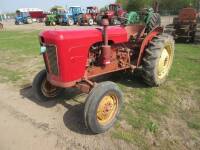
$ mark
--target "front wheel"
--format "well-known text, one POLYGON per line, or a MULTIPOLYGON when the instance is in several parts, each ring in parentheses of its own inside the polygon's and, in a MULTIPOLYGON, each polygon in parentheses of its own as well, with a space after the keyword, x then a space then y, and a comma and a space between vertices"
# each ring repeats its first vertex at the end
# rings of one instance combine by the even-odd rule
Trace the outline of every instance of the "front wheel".
POLYGON ((158 86, 164 83, 165 82, 172 65, 174 56, 174 49, 175 49, 173 37, 167 34, 163 34, 156 37, 152 40, 147 48, 146 48, 143 60, 142 67, 142 75, 146 83, 151 86, 158 86))
POLYGON ((84 111, 85 125, 94 133, 102 133, 106 131, 111 128, 114 124, 120 112, 120 111, 122 104, 122 100, 123 98, 122 93, 118 86, 115 83, 111 82, 102 82, 94 87, 87 98, 84 111))
POLYGON ((93 26, 94 25, 94 21, 91 17, 89 20, 88 18, 88 24, 89 26, 93 26))
POLYGON ((67 26, 71 26, 74 25, 74 20, 72 18, 68 18, 67 24, 69 25, 67 26))
POLYGON ((56 22, 55 21, 51 21, 53 22, 50 22, 51 27, 52 26, 56 26, 56 22))
POLYGON ((43 101, 47 101, 58 97, 64 90, 64 89, 57 87, 51 84, 47 79, 47 75, 46 70, 43 70, 39 72, 34 79, 32 86, 34 95, 37 100, 43 101))

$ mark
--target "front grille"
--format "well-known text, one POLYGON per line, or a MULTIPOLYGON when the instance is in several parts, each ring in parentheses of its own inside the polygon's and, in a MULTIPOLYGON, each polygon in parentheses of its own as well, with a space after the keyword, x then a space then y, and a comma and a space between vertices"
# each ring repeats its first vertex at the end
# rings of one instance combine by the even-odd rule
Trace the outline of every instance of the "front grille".
POLYGON ((48 45, 46 46, 47 50, 47 54, 49 65, 50 65, 49 68, 54 75, 58 75, 58 71, 57 56, 57 50, 56 46, 52 45, 48 45))

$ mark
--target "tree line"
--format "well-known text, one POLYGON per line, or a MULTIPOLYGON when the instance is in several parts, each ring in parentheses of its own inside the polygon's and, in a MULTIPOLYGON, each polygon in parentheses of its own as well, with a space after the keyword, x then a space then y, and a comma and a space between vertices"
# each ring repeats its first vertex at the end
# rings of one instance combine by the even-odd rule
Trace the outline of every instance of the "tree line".
MULTIPOLYGON (((198 8, 200 4, 200 0, 157 0, 159 4, 159 9, 160 13, 164 14, 166 13, 173 14, 177 14, 181 8, 191 6, 198 9, 198 8)), ((117 0, 117 2, 122 4, 123 8, 129 11, 137 11, 143 8, 151 7, 153 4, 154 0, 117 0)))

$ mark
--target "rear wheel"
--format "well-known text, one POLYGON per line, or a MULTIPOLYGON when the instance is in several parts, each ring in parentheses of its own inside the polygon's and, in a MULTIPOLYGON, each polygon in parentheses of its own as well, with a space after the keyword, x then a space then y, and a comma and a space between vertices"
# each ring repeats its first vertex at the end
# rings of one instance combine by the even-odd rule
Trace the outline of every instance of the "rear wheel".
POLYGON ((17 21, 15 21, 15 25, 19 25, 19 22, 17 21))
POLYGON ((0 24, 0 30, 4 29, 3 28, 3 24, 1 22, 0 24))
POLYGON ((151 32, 154 28, 161 25, 161 19, 159 14, 157 13, 153 13, 149 22, 148 24, 147 22, 147 32, 151 32))
POLYGON ((33 82, 32 86, 34 94, 34 95, 37 100, 46 101, 56 98, 64 91, 64 89, 57 87, 51 84, 47 79, 47 75, 46 70, 43 70, 39 72, 36 76, 33 82))
POLYGON ((162 34, 164 35, 159 35, 159 36, 154 38, 150 43, 148 47, 145 51, 145 55, 144 55, 142 67, 143 69, 142 77, 143 75, 144 80, 148 85, 153 86, 158 86, 164 83, 165 82, 172 65, 173 61, 174 53, 174 42, 173 37, 167 34, 162 34))
POLYGON ((102 20, 103 16, 99 15, 97 17, 97 23, 98 25, 102 25, 102 20))
POLYGON ((120 22, 117 17, 113 17, 111 20, 111 25, 119 25, 120 23, 120 22))
POLYGON ((196 30, 195 34, 194 41, 196 44, 200 44, 200 24, 198 24, 196 30))
POLYGON ((85 121, 86 124, 93 133, 102 133, 106 131, 111 128, 114 124, 120 112, 120 111, 122 104, 122 93, 118 86, 115 83, 111 82, 102 82, 93 88, 88 97, 86 101, 84 113, 85 121))

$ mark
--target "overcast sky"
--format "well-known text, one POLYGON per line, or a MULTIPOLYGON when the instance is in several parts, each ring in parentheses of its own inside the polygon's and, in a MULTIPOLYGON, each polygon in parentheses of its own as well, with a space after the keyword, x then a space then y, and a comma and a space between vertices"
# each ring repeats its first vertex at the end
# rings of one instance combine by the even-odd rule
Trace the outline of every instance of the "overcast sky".
POLYGON ((95 6, 102 7, 107 4, 115 2, 115 0, 0 0, 0 12, 14 12, 17 10, 15 9, 27 7, 30 8, 41 8, 45 10, 49 10, 52 6, 57 5, 66 6, 80 6, 84 8, 87 6, 95 6))

